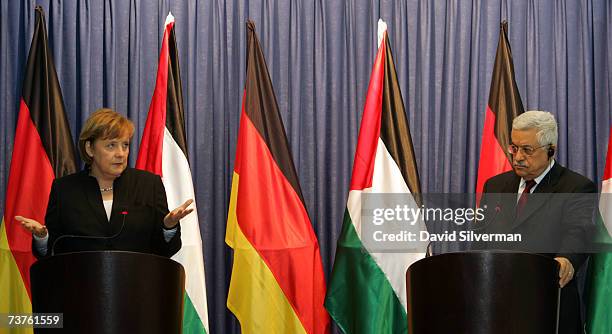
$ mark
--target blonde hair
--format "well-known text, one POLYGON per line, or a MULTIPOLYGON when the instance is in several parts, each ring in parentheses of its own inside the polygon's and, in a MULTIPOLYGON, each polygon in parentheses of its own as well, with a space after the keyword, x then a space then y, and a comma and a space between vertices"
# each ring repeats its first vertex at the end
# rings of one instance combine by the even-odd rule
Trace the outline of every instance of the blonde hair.
POLYGON ((89 142, 91 146, 97 140, 112 139, 127 135, 131 139, 134 133, 134 124, 128 119, 114 110, 107 108, 101 108, 92 113, 86 121, 81 131, 78 144, 81 158, 87 165, 91 165, 93 159, 86 153, 86 143, 89 142))

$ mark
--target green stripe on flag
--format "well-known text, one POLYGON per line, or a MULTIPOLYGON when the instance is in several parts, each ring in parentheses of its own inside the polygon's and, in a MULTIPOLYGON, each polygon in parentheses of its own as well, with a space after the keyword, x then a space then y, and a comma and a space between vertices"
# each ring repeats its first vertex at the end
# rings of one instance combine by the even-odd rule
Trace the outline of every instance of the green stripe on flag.
MULTIPOLYGON (((611 333, 612 329, 612 313, 610 309, 610 304, 612 300, 612 253, 608 252, 593 254, 589 264, 589 277, 587 314, 586 325, 587 333, 599 334, 600 333, 611 333)), ((612 240, 605 225, 602 217, 600 216, 597 223, 594 241, 596 246, 601 248, 602 251, 612 251, 612 240)), ((602 198, 610 195, 602 194, 602 198)))
POLYGON ((591 259, 591 282, 589 303, 588 308, 587 329, 587 333, 609 333, 612 328, 612 313, 609 307, 612 297, 612 253, 593 254, 595 255, 591 259))
POLYGON ((354 228, 349 213, 346 209, 341 234, 339 238, 333 270, 327 292, 325 306, 333 318, 344 333, 405 333, 407 329, 407 315, 401 303, 385 275, 373 258, 364 247, 354 228))
POLYGON ((182 333, 185 334, 197 333, 199 334, 207 332, 196 310, 187 293, 184 293, 184 306, 183 325, 183 329, 182 333))

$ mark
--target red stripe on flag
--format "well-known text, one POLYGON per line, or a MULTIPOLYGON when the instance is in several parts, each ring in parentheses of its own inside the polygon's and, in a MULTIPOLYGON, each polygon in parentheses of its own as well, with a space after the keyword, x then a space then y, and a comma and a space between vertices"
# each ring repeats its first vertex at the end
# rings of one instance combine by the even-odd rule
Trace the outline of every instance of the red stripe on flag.
POLYGON ((604 171, 603 179, 604 181, 609 179, 612 178, 612 127, 609 136, 608 149, 606 157, 606 163, 604 171))
POLYGON ((241 117, 238 146, 239 150, 236 160, 235 171, 240 177, 236 209, 237 221, 243 233, 267 264, 299 318, 308 333, 323 333, 329 326, 329 319, 323 306, 325 291, 325 285, 321 259, 319 253, 319 247, 306 211, 301 200, 278 167, 264 140, 243 109, 241 117))
POLYGON ((377 147, 380 134, 382 106, 384 71, 385 47, 385 43, 381 43, 373 68, 366 98, 365 106, 359 134, 357 147, 355 155, 350 190, 361 190, 372 186, 372 181, 377 147))
POLYGON ((511 166, 505 153, 507 149, 501 147, 495 136, 495 130, 496 116, 492 111, 489 106, 487 106, 485 120, 478 172, 477 188, 476 190, 477 194, 481 194, 483 189, 484 183, 490 178, 503 172, 511 170, 511 166))
POLYGON ((19 222, 14 219, 15 214, 34 219, 43 225, 52 182, 54 178, 54 173, 39 134, 31 118, 28 106, 21 100, 13 151, 6 194, 5 219, 7 236, 9 245, 25 284, 28 294, 31 298, 29 269, 35 259, 31 252, 31 246, 32 238, 31 234, 22 228, 19 222))
POLYGON ((162 171, 162 160, 163 140, 166 121, 168 67, 169 63, 168 38, 174 22, 170 22, 166 26, 163 37, 162 46, 160 53, 156 83, 151 103, 148 114, 136 164, 136 168, 149 171, 158 175, 163 176, 162 171))

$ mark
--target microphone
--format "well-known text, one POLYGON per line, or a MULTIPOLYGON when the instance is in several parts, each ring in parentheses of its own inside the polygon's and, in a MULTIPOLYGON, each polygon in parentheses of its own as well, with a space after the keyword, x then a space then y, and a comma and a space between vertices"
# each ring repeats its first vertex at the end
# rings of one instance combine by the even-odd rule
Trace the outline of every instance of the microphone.
POLYGON ((59 241, 63 239, 84 239, 107 240, 111 240, 117 238, 122 232, 124 228, 125 224, 125 220, 128 213, 127 209, 120 212, 122 216, 122 223, 120 229, 114 234, 110 236, 99 236, 77 235, 63 235, 57 238, 52 245, 51 252, 50 256, 54 256, 55 252, 55 248, 59 241))
POLYGON ((495 209, 495 214, 490 218, 483 222, 484 223, 480 226, 472 228, 468 228, 469 231, 476 232, 480 231, 487 228, 488 227, 492 224, 498 222, 498 216, 501 214, 502 210, 502 206, 498 199, 495 204, 494 211, 495 209))
POLYGON ((432 242, 433 241, 429 241, 428 245, 427 245, 425 254, 425 258, 429 257, 433 255, 432 242))

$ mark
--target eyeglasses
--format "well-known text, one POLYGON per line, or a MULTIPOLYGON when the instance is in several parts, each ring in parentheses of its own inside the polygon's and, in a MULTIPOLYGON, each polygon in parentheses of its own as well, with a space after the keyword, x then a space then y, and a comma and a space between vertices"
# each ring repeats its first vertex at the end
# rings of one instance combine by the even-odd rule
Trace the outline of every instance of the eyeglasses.
POLYGON ((508 153, 512 155, 513 155, 517 154, 520 150, 526 156, 532 156, 535 152, 537 150, 543 147, 548 147, 552 144, 547 144, 540 146, 533 148, 535 147, 527 146, 518 146, 514 144, 510 144, 508 147, 508 153))

